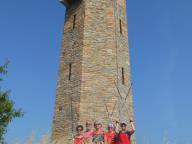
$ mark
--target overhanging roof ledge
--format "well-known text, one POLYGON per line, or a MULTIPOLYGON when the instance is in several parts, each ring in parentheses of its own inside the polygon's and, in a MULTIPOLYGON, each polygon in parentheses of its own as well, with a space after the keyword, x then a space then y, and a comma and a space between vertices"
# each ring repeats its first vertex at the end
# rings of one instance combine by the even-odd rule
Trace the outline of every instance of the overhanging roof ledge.
POLYGON ((79 0, 59 0, 61 4, 62 3, 64 6, 68 7, 74 3, 75 2, 79 0))

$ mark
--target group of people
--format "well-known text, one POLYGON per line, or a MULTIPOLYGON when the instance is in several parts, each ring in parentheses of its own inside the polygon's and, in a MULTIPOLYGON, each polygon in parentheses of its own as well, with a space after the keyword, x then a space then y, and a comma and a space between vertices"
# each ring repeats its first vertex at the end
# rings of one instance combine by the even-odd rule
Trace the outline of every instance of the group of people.
POLYGON ((74 137, 73 144, 131 144, 131 136, 135 131, 134 123, 131 119, 130 121, 131 129, 129 130, 127 130, 127 124, 123 122, 124 123, 119 123, 118 121, 114 122, 116 123, 116 125, 112 124, 113 123, 108 124, 108 128, 107 132, 104 131, 102 127, 102 124, 99 122, 98 121, 94 122, 94 129, 92 129, 92 123, 88 121, 86 122, 85 129, 84 131, 84 127, 82 125, 78 125, 76 128, 76 134, 74 137))

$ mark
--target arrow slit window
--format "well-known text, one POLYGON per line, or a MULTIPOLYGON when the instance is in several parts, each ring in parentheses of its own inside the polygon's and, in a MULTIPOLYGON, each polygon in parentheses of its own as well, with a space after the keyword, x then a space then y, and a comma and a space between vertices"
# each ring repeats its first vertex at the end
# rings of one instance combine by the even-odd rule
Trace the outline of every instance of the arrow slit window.
POLYGON ((125 79, 124 72, 124 68, 122 66, 122 82, 123 86, 125 83, 125 79))
POLYGON ((69 64, 69 80, 71 80, 72 70, 72 64, 69 64))
POLYGON ((76 24, 76 15, 77 14, 73 15, 73 30, 75 28, 76 24))
POLYGON ((119 21, 120 33, 121 35, 122 33, 122 23, 121 18, 119 21))

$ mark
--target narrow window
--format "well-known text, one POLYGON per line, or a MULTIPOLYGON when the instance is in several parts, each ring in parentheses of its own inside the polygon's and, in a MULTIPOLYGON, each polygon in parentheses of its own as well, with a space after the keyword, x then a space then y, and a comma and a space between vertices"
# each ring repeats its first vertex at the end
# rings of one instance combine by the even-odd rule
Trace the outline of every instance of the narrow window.
POLYGON ((72 68, 72 64, 69 64, 69 80, 71 80, 71 74, 72 68))
POLYGON ((63 108, 62 106, 58 106, 60 107, 58 108, 60 112, 64 109, 63 108))
POLYGON ((120 18, 119 22, 120 30, 120 34, 122 34, 122 22, 120 18))
POLYGON ((73 30, 75 28, 76 24, 76 13, 73 17, 73 30))
POLYGON ((124 70, 123 66, 122 68, 122 82, 123 86, 125 83, 124 70))

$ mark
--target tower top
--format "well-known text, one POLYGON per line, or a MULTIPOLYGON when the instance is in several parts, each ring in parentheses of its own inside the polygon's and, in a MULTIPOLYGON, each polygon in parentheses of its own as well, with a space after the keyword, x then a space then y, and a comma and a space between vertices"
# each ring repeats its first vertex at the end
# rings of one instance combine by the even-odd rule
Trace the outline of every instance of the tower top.
POLYGON ((80 0, 58 0, 67 7, 68 7, 74 3, 80 0))

